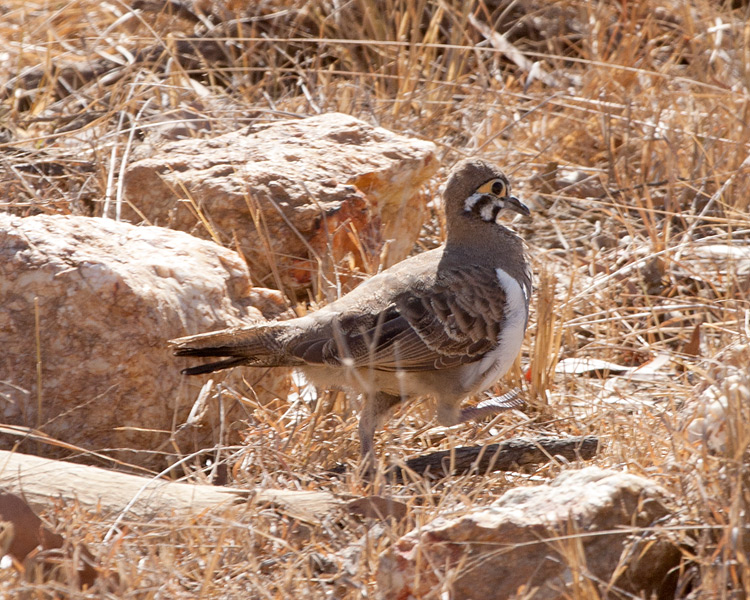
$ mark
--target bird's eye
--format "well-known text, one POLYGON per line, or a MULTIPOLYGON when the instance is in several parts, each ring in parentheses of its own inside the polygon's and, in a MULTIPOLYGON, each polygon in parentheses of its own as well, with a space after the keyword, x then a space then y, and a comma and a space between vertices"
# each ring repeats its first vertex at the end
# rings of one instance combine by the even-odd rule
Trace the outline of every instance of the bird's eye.
POLYGON ((498 197, 503 198, 507 196, 509 192, 507 182, 499 178, 491 180, 479 187, 476 193, 483 194, 491 194, 498 197))
POLYGON ((506 196, 506 185, 503 181, 499 180, 495 180, 492 185, 492 193, 498 197, 502 197, 506 196))

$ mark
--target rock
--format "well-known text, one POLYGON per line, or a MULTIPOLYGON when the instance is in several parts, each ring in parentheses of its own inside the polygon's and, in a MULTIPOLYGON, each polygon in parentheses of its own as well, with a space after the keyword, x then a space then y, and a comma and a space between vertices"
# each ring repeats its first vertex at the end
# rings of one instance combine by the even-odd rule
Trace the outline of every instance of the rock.
POLYGON ((3 524, 2 544, 0 544, 0 556, 9 554, 20 564, 33 549, 40 545, 46 548, 62 546, 63 541, 62 536, 47 529, 42 521, 25 501, 20 496, 0 490, 0 519, 3 524))
POLYGON ((668 514, 665 504, 668 494, 659 486, 643 477, 591 467, 564 473, 548 485, 511 489, 490 507, 476 508, 456 518, 439 518, 407 534, 381 555, 377 576, 378 591, 381 598, 432 598, 449 597, 453 599, 513 598, 518 592, 534 590, 533 598, 549 600, 576 596, 575 591, 589 588, 591 596, 613 594, 615 589, 636 594, 643 590, 666 598, 675 582, 670 579, 670 571, 679 561, 679 549, 646 530, 668 514))
MULTIPOLYGON (((120 449, 114 455, 128 461, 163 468, 163 453, 176 449, 169 435, 184 423, 206 378, 187 378, 178 372, 183 365, 173 357, 166 341, 175 337, 237 325, 256 319, 276 317, 285 307, 279 292, 253 289, 243 260, 234 252, 183 233, 155 227, 138 227, 101 218, 58 216, 13 217, 0 213, 0 343, 4 350, 0 357, 0 417, 3 423, 36 428, 57 439, 92 450, 120 449)), ((194 417, 173 441, 183 453, 218 443, 219 410, 202 410, 203 420, 194 417)), ((289 390, 287 371, 269 374, 256 389, 289 390)), ((242 389, 241 373, 226 372, 214 380, 242 389)), ((232 401, 226 400, 227 419, 247 416, 232 401)), ((24 450, 54 455, 54 447, 25 443, 24 450)), ((19 439, 2 434, 0 446, 10 448, 19 439)))
POLYGON ((79 585, 91 587, 98 576, 96 559, 84 544, 65 543, 63 536, 47 528, 28 504, 20 497, 12 493, 0 492, 0 526, 2 530, 0 537, 0 556, 8 554, 14 559, 14 566, 19 567, 23 564, 22 570, 29 581, 39 581, 63 561, 72 559, 76 565, 77 576, 79 585), (39 579, 31 576, 40 575, 39 579))
POLYGON ((163 145, 149 157, 133 162, 124 174, 126 200, 137 210, 123 210, 124 217, 139 222, 142 214, 151 224, 166 226, 216 241, 233 248, 238 245, 256 281, 271 287, 290 286, 295 289, 311 286, 327 292, 337 282, 345 283, 359 271, 370 272, 376 268, 385 240, 389 240, 386 267, 406 257, 412 249, 423 222, 424 204, 419 193, 420 186, 438 170, 434 144, 402 136, 342 114, 334 113, 257 125, 209 139, 184 140, 163 145), (328 285, 317 281, 319 267, 328 285))

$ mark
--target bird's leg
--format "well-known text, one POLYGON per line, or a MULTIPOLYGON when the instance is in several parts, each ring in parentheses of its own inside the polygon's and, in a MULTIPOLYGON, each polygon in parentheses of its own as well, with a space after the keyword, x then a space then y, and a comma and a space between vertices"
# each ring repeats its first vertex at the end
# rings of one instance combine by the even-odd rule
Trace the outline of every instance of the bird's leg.
POLYGON ((359 424, 359 435, 361 447, 361 455, 364 466, 370 471, 374 470, 375 461, 374 450, 374 436, 375 432, 383 423, 389 412, 392 407, 401 402, 401 396, 389 394, 382 392, 377 392, 364 397, 364 405, 361 414, 359 424))
POLYGON ((520 396, 520 390, 516 388, 501 396, 492 397, 480 402, 477 406, 464 408, 460 411, 459 418, 459 422, 465 422, 471 420, 477 420, 489 416, 493 416, 500 413, 517 407, 525 402, 520 396))

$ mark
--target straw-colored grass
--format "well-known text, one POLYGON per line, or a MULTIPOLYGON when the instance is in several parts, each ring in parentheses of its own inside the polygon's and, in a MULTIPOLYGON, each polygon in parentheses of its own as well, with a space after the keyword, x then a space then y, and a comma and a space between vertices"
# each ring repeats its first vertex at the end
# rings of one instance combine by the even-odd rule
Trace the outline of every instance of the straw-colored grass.
MULTIPOLYGON (((121 198, 120 176, 133 148, 145 139, 157 143, 179 125, 194 135, 211 135, 288 115, 340 111, 438 144, 444 165, 474 153, 499 163, 512 176, 515 192, 533 208, 533 222, 514 224, 530 243, 539 293, 515 385, 530 368, 529 409, 447 433, 431 429, 428 401, 399 412, 378 439, 378 452, 388 463, 431 449, 501 440, 514 435, 599 435, 604 447, 593 463, 653 477, 673 493, 681 525, 671 535, 686 548, 679 593, 695 598, 732 597, 749 584, 747 555, 747 405, 737 400, 728 412, 734 426, 729 457, 714 456, 686 439, 683 414, 696 400, 695 386, 711 380, 726 348, 747 342, 750 318, 748 261, 708 258, 705 246, 746 246, 750 229, 750 10, 745 2, 635 0, 619 2, 572 0, 459 1, 395 0, 220 2, 171 3, 158 1, 6 0, 0 8, 0 209, 23 215, 50 213, 115 216, 121 198), (628 366, 642 365, 662 354, 670 359, 647 381, 555 375, 554 366, 562 358, 597 358, 628 366), (699 350, 684 351, 698 322, 702 324, 699 350)), ((266 511, 151 523, 130 523, 115 537, 105 537, 111 523, 82 511, 52 506, 44 516, 72 539, 85 541, 101 559, 104 570, 119 576, 106 597, 169 598, 372 597, 378 553, 410 528, 447 511, 485 505, 509 488, 550 479, 567 466, 550 462, 533 472, 382 485, 380 491, 409 505, 409 522, 383 525, 382 535, 364 536, 367 526, 354 520, 309 526, 266 511), (361 540, 361 548, 344 569, 334 554, 361 540)), ((356 410, 342 394, 325 393, 313 405, 303 397, 254 408, 242 449, 226 453, 236 485, 316 489, 356 495, 366 491, 355 474, 338 479, 325 474, 335 462, 357 462, 356 410)), ((2 593, 18 598, 105 597, 103 591, 77 592, 66 580, 41 582, 7 570, 0 573, 2 593)), ((435 246, 441 237, 441 217, 436 212, 425 226, 420 248, 435 246)), ((573 551, 568 558, 582 576, 576 598, 598 597, 573 551)))

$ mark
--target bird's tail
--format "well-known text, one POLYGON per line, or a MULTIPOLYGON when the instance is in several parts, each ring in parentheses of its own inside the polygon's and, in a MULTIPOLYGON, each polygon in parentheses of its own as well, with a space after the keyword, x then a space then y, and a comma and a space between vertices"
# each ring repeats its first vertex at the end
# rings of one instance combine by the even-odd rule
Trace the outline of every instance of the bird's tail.
POLYGON ((174 356, 211 357, 226 357, 222 360, 183 369, 182 374, 195 375, 208 373, 241 365, 262 366, 282 366, 287 364, 277 337, 282 325, 265 325, 235 328, 189 336, 172 340, 168 343, 173 347, 174 356))

